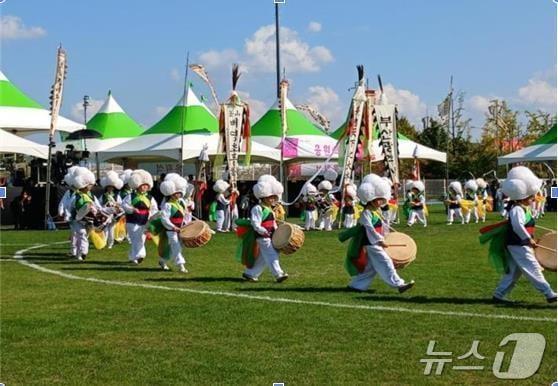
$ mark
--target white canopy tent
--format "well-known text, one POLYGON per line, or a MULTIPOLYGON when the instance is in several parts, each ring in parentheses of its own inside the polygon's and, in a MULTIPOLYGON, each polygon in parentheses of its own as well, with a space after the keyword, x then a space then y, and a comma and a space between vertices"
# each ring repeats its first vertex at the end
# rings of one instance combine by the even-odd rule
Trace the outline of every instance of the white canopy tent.
POLYGON ((0 129, 0 153, 15 153, 28 155, 44 159, 47 159, 48 155, 48 147, 44 145, 41 145, 29 140, 22 138, 10 133, 0 129))
POLYGON ((498 164, 503 165, 522 162, 532 162, 557 161, 557 143, 553 144, 542 144, 532 145, 498 158, 498 164))
MULTIPOLYGON (((99 157, 101 161, 108 161, 117 162, 124 159, 131 159, 141 161, 174 160, 180 160, 181 138, 181 134, 150 134, 137 137, 109 149, 99 151, 99 157)), ((182 161, 199 158, 198 157, 205 144, 208 146, 208 156, 215 156, 217 153, 218 142, 219 138, 218 134, 208 132, 206 133, 190 133, 184 135, 184 145, 182 157, 182 161)), ((252 141, 251 155, 252 161, 265 160, 280 161, 280 154, 279 150, 252 141)))
MULTIPOLYGON (((432 160, 445 163, 447 162, 447 157, 446 153, 431 148, 406 138, 399 138, 398 141, 399 159, 412 159, 414 158, 428 160, 432 160)), ((375 140, 376 154, 381 154, 381 148, 379 142, 375 140)), ((379 158, 383 160, 383 157, 379 158)))
POLYGON ((557 126, 555 123, 550 129, 531 145, 514 152, 498 158, 498 165, 504 165, 512 163, 525 162, 532 162, 557 161, 557 126))

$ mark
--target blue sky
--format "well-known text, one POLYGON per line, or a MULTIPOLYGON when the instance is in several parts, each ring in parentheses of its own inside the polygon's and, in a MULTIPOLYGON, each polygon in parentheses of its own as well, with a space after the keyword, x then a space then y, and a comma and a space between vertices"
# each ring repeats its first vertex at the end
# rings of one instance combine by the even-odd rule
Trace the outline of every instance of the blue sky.
MULTIPOLYGON (((335 129, 346 115, 351 93, 347 90, 356 80, 355 64, 364 64, 372 86, 376 87, 376 74, 381 73, 389 100, 398 103, 401 113, 417 122, 427 109, 432 113, 447 91, 449 78, 453 74, 455 88, 466 92, 466 113, 480 127, 488 99, 496 97, 507 99, 517 110, 540 109, 556 112, 556 5, 550 0, 370 1, 289 0, 280 7, 285 69, 291 84, 290 97, 295 104, 310 102, 331 119, 335 129)), ((45 106, 54 74, 56 46, 61 42, 68 52, 69 72, 65 88, 63 114, 77 120, 81 115, 77 106, 84 93, 101 102, 109 88, 126 111, 143 125, 150 126, 180 98, 186 51, 190 51, 191 61, 206 65, 221 98, 226 98, 230 89, 230 68, 233 61, 239 61, 246 70, 238 87, 251 103, 256 116, 262 113, 275 101, 275 75, 272 28, 274 13, 273 0, 205 1, 121 1, 6 0, 0 7, 1 23, 1 70, 22 89, 45 106)), ((210 96, 203 83, 192 75, 197 93, 210 96)))

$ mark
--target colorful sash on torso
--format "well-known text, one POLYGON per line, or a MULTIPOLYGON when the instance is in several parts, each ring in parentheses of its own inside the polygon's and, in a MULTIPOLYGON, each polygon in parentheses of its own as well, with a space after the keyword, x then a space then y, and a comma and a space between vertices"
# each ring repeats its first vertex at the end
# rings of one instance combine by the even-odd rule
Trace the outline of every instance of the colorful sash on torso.
MULTIPOLYGON (((452 209, 457 209, 461 207, 460 203, 459 202, 455 203, 456 202, 450 202, 449 204, 449 208, 452 209)), ((448 196, 449 196, 449 200, 454 201, 458 200, 458 198, 456 194, 449 193, 448 196)))
MULTIPOLYGON (((252 268, 256 260, 259 253, 258 244, 257 246, 256 238, 265 237, 258 234, 254 229, 250 220, 246 219, 237 219, 235 222, 237 226, 236 232, 237 236, 240 240, 236 250, 235 259, 248 268, 252 268)), ((262 226, 271 233, 275 230, 275 221, 273 211, 266 207, 262 207, 262 226)))
POLYGON ((75 198, 76 196, 72 210, 72 219, 76 217, 78 211, 84 206, 88 204, 92 204, 94 201, 92 197, 90 192, 85 193, 78 191, 75 192, 75 198))
POLYGON ((133 192, 131 195, 131 205, 139 211, 138 213, 126 214, 126 222, 140 225, 144 225, 147 223, 149 216, 151 204, 151 195, 147 193, 142 193, 133 192))
MULTIPOLYGON (((367 236, 365 227, 358 223, 356 226, 340 232, 338 237, 341 242, 343 242, 350 239, 344 263, 345 269, 350 276, 354 276, 364 271, 368 262, 367 252, 365 247, 370 244, 367 236)), ((383 234, 383 226, 382 217, 375 212, 371 212, 371 223, 377 233, 383 234)))
MULTIPOLYGON (((506 245, 517 245, 526 246, 530 245, 530 239, 523 240, 514 232, 513 228, 510 223, 507 233, 506 241, 506 245)), ((522 207, 525 212, 525 222, 524 226, 531 237, 535 234, 535 220, 532 214, 530 207, 522 207)))
POLYGON ((184 223, 185 210, 184 205, 182 202, 170 201, 168 203, 171 207, 171 214, 170 219, 171 223, 177 227, 182 227, 183 221, 184 223))

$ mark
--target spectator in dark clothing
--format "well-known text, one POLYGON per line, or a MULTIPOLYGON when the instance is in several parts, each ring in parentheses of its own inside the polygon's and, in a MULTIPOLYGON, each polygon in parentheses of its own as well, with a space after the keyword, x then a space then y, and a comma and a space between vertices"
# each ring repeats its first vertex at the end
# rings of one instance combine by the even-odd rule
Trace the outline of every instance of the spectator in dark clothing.
POLYGON ((27 190, 22 190, 21 194, 17 198, 13 200, 11 204, 11 208, 14 218, 14 229, 29 229, 31 225, 32 213, 32 197, 27 190))

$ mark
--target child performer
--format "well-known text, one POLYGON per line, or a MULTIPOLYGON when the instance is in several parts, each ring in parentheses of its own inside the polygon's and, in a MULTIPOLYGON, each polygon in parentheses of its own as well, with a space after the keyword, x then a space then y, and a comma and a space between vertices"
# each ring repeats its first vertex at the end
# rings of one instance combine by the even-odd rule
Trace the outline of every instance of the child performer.
POLYGON ((229 199, 225 197, 225 192, 229 189, 230 185, 225 181, 220 179, 215 182, 213 189, 217 193, 216 200, 217 204, 216 217, 216 232, 226 232, 228 231, 226 214, 229 209, 230 203, 229 199))
POLYGON ((503 193, 510 198, 509 222, 501 228, 504 233, 506 250, 499 256, 505 272, 492 297, 495 303, 506 303, 505 296, 511 291, 523 273, 536 289, 544 295, 549 303, 556 303, 557 296, 543 275, 541 266, 535 258, 534 251, 536 244, 534 239, 535 225, 535 220, 531 213, 530 206, 536 193, 541 185, 541 181, 526 167, 521 166, 511 169, 502 185, 503 193))
MULTIPOLYGON (((389 201, 386 201, 385 206, 384 204, 381 208, 382 215, 383 217, 386 221, 388 225, 392 223, 390 210, 389 201)), ((392 180, 386 177, 382 177, 383 180, 387 182, 390 186, 391 189, 393 189, 393 185, 392 180)), ((390 200, 392 197, 392 195, 390 195, 390 200)))
POLYGON ((304 195, 302 200, 303 202, 305 218, 305 230, 307 231, 315 228, 315 214, 317 206, 316 205, 316 200, 317 190, 315 186, 309 183, 304 187, 304 195))
POLYGON ((336 201, 333 195, 329 193, 333 187, 331 182, 327 180, 319 182, 318 189, 320 193, 318 203, 318 207, 320 208, 319 223, 318 228, 327 231, 332 231, 333 215, 333 207, 336 201))
POLYGON ((478 188, 476 181, 471 179, 465 182, 465 199, 467 203, 466 212, 465 210, 464 220, 466 224, 469 224, 471 217, 471 213, 474 213, 475 218, 475 222, 478 223, 478 211, 476 210, 477 202, 476 192, 478 188))
POLYGON ((68 188, 65 192, 59 203, 58 208, 58 216, 62 218, 69 224, 70 228, 70 250, 68 253, 68 257, 77 257, 77 240, 74 236, 76 234, 72 231, 71 220, 71 210, 70 205, 72 201, 73 196, 76 192, 71 183, 73 176, 74 172, 80 167, 76 166, 73 166, 68 169, 66 174, 64 177, 64 181, 68 188))
POLYGON ((87 225, 82 220, 87 216, 95 216, 101 209, 100 205, 94 196, 90 192, 95 183, 95 175, 85 167, 79 167, 70 178, 70 184, 76 191, 69 206, 71 209, 71 217, 70 226, 76 241, 76 256, 79 261, 85 260, 89 251, 89 245, 87 225))
POLYGON ((195 208, 195 201, 193 197, 195 190, 195 186, 192 184, 188 183, 186 189, 183 201, 184 201, 186 211, 184 221, 184 225, 190 224, 189 223, 193 221, 193 217, 192 213, 194 212, 195 208))
POLYGON ((487 189, 488 185, 486 181, 482 178, 477 178, 476 183, 477 181, 478 188, 476 193, 478 202, 478 207, 481 207, 477 211, 477 217, 484 223, 486 220, 487 203, 488 195, 487 189))
POLYGON ((461 223, 464 224, 464 219, 461 208, 462 190, 461 183, 458 181, 454 181, 449 184, 448 189, 448 197, 446 201, 448 204, 448 219, 447 225, 452 225, 455 217, 459 217, 461 219, 461 223))
POLYGON ((119 176, 123 183, 122 189, 120 189, 119 193, 121 200, 125 200, 124 199, 127 195, 131 194, 133 190, 130 188, 129 184, 129 180, 133 171, 134 170, 129 169, 125 169, 119 176))
MULTIPOLYGON (((259 181, 253 188, 254 195, 259 200, 259 204, 255 205, 251 210, 249 223, 250 227, 246 232, 243 243, 247 243, 247 245, 241 244, 239 250, 243 250, 241 260, 246 267, 242 277, 246 281, 256 282, 263 271, 267 267, 277 282, 280 283, 284 281, 288 278, 288 274, 283 271, 279 262, 279 251, 274 248, 272 244, 272 236, 277 226, 272 208, 278 199, 277 193, 283 188, 279 189, 279 183, 264 179, 259 181), (254 257, 254 249, 252 236, 257 244, 257 252, 254 257)), ((242 229, 241 225, 238 230, 242 229)))
MULTIPOLYGON (((117 173, 113 171, 109 171, 100 181, 101 186, 106 190, 101 196, 100 201, 101 206, 108 209, 116 214, 121 209, 122 200, 117 191, 123 188, 123 181, 119 178, 117 173)), ((115 239, 114 230, 116 224, 119 219, 115 216, 111 222, 106 226, 105 231, 107 242, 107 248, 110 249, 113 247, 115 239)))
POLYGON ((424 193, 425 187, 422 181, 416 180, 418 181, 413 181, 412 189, 411 190, 412 194, 412 199, 410 203, 410 213, 407 225, 410 227, 415 223, 417 219, 426 227, 427 223, 426 217, 424 209, 426 204, 424 193))
POLYGON ((343 209, 344 221, 344 227, 348 229, 348 228, 352 228, 355 224, 355 210, 354 205, 355 205, 354 201, 357 196, 357 191, 353 185, 347 185, 344 196, 344 204, 343 209))
POLYGON ((187 210, 183 203, 183 185, 187 185, 187 181, 183 178, 179 177, 182 181, 173 179, 163 181, 160 186, 160 190, 167 200, 162 206, 161 215, 161 223, 165 229, 165 234, 160 239, 159 243, 165 243, 168 245, 160 246, 159 250, 163 252, 160 257, 159 264, 163 270, 170 270, 166 263, 170 259, 178 267, 181 273, 187 273, 185 266, 185 260, 182 254, 182 246, 179 237, 179 233, 185 221, 185 215, 187 210))
MULTIPOLYGON (((126 169, 121 172, 119 176, 120 178, 123 182, 123 186, 121 190, 118 192, 122 202, 125 198, 125 197, 132 193, 133 190, 130 187, 128 183, 129 183, 130 177, 133 172, 134 171, 130 169, 126 169)), ((126 239, 129 244, 131 244, 131 240, 129 235, 126 231, 126 239)))
MULTIPOLYGON (((364 232, 361 244, 356 246, 358 250, 348 250, 345 266, 352 279, 347 288, 354 291, 363 292, 367 290, 376 274, 391 287, 397 288, 401 294, 414 286, 414 281, 406 282, 400 278, 395 269, 393 262, 384 249, 387 245, 384 240, 384 236, 388 233, 389 226, 383 222, 380 213, 380 209, 390 197, 391 191, 390 185, 379 176, 372 174, 365 177, 364 181, 358 188, 358 197, 365 208, 359 220, 358 227, 343 232, 354 233, 353 237, 357 236, 356 232, 364 232)), ((340 239, 348 239, 340 235, 340 239)))
POLYGON ((142 263, 146 256, 145 242, 146 238, 145 234, 147 221, 159 210, 155 200, 149 192, 153 186, 153 180, 151 174, 146 171, 141 169, 137 169, 131 174, 128 182, 129 186, 133 191, 125 197, 122 203, 122 207, 126 213, 126 229, 131 242, 131 246, 128 258, 131 263, 138 264, 142 263))

